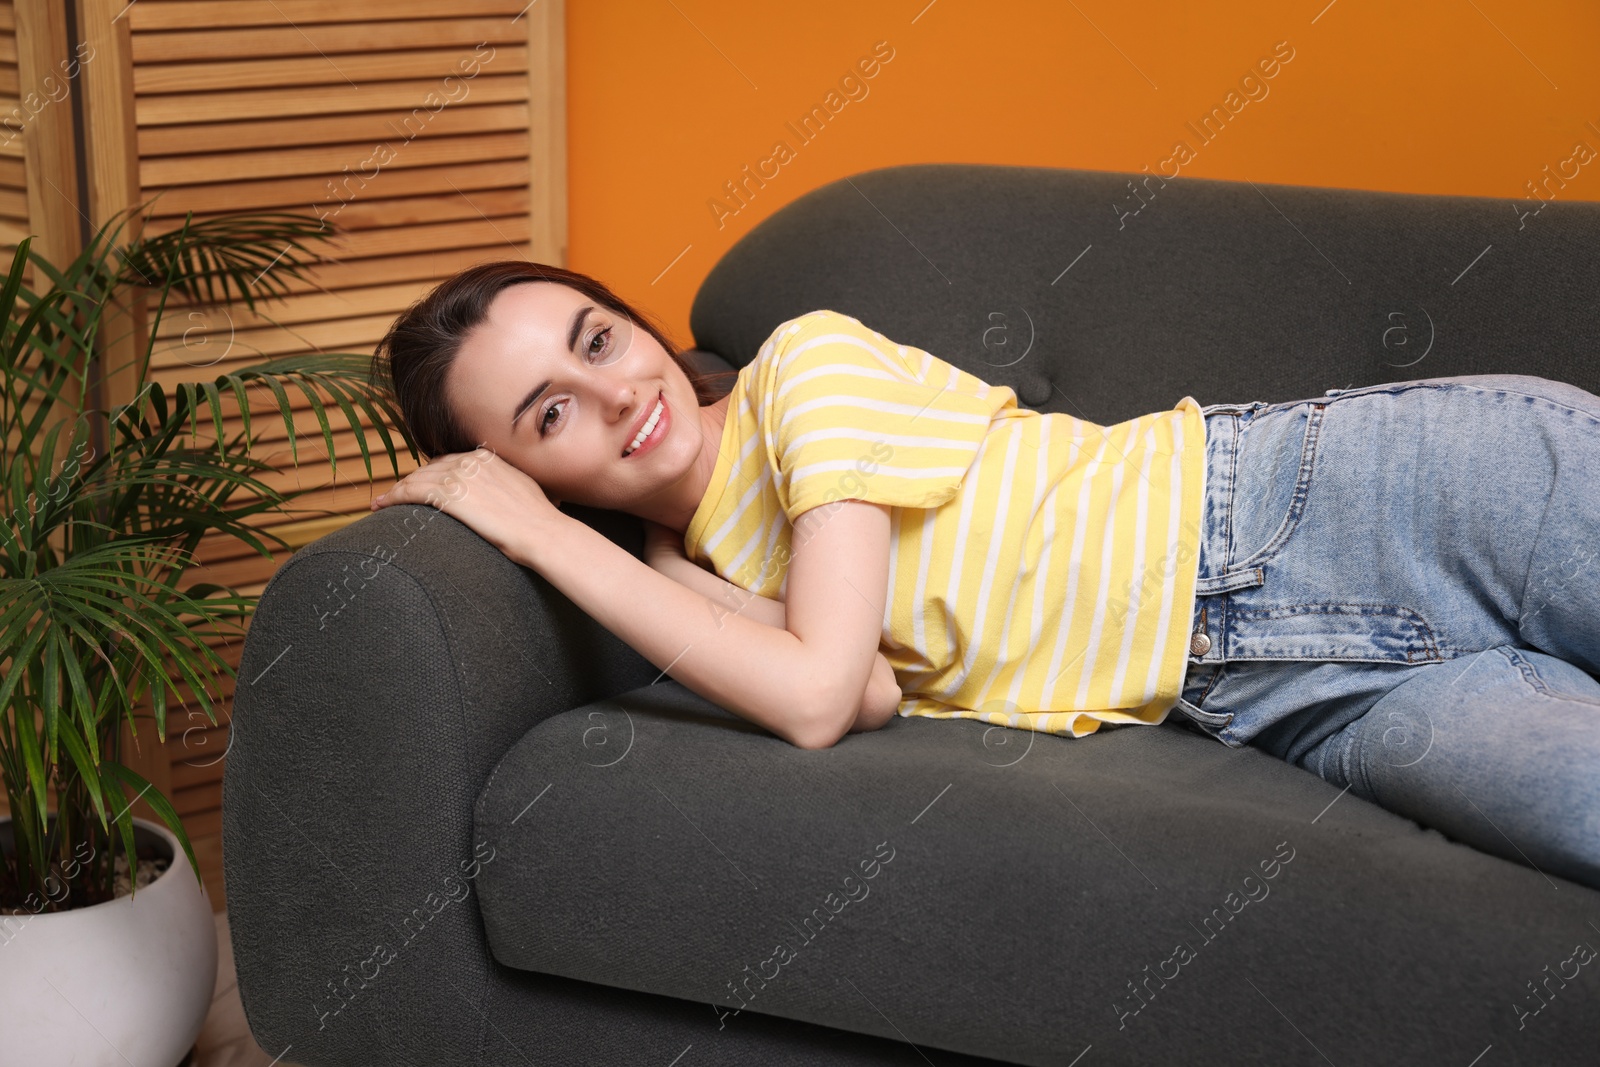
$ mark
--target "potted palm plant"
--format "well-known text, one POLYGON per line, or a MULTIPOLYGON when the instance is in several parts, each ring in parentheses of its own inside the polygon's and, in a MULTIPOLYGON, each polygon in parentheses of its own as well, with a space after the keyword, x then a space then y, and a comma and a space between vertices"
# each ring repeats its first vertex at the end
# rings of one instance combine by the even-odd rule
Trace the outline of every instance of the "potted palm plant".
POLYGON ((369 355, 324 352, 269 360, 170 390, 149 376, 162 316, 172 292, 201 307, 284 295, 308 266, 306 242, 337 232, 308 215, 265 213, 194 220, 191 212, 179 229, 117 245, 127 217, 104 224, 74 261, 61 270, 20 242, 0 294, 0 670, 0 776, 10 811, 0 830, 0 1063, 88 1062, 177 1063, 193 1043, 210 1001, 216 964, 214 926, 192 846, 170 801, 131 765, 126 740, 165 739, 172 702, 187 707, 185 688, 212 725, 218 722, 210 686, 234 671, 208 641, 240 633, 257 600, 224 586, 181 582, 203 536, 219 532, 237 537, 271 560, 263 538, 292 547, 251 518, 279 511, 309 488, 284 494, 259 477, 274 468, 252 455, 250 390, 265 391, 275 402, 299 463, 290 387, 307 397, 334 467, 338 463, 326 409, 335 403, 357 438, 369 478, 373 462, 358 409, 369 417, 397 476, 400 466, 386 425, 404 426, 389 400, 368 380, 369 355), (147 335, 138 336, 131 368, 105 368, 103 356, 138 295, 154 307, 147 335), (90 373, 132 371, 133 401, 99 408, 90 373), (21 281, 28 261, 49 284, 37 293, 21 281), (162 823, 132 816, 137 800, 146 801, 162 823), (224 406, 235 408, 242 430, 225 429, 224 406))

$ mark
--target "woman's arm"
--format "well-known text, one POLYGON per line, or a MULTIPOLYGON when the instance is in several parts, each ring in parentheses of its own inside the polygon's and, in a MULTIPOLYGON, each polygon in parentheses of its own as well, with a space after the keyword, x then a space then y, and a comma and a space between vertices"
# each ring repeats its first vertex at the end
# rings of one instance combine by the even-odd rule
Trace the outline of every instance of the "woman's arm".
MULTIPOLYGON (((683 554, 683 538, 674 530, 645 518, 645 563, 674 581, 689 587, 715 603, 726 605, 726 611, 734 611, 786 630, 784 602, 754 593, 695 563, 683 554)), ((877 652, 850 729, 853 734, 880 728, 893 718, 904 696, 888 659, 877 652)))
POLYGON ((895 716, 903 697, 903 693, 886 658, 881 652, 875 653, 874 665, 868 679, 867 685, 853 722, 848 732, 865 732, 879 729, 895 716))
MULTIPOLYGON (((655 570, 704 595, 715 605, 727 605, 713 610, 741 613, 771 626, 786 628, 786 611, 784 603, 743 589, 690 561, 684 553, 681 535, 665 526, 644 519, 646 532, 643 559, 655 570)), ((864 732, 882 728, 897 711, 903 695, 887 659, 878 651, 849 732, 864 732)))
POLYGON ((435 458, 374 499, 372 508, 422 502, 449 512, 514 561, 535 570, 596 621, 689 689, 803 748, 828 747, 838 740, 856 719, 879 639, 888 575, 889 507, 860 501, 839 502, 802 513, 806 532, 790 565, 785 629, 773 627, 739 614, 714 615, 707 597, 650 568, 645 562, 584 523, 557 510, 534 480, 486 448, 435 458))
POLYGON ((688 688, 803 748, 829 747, 855 723, 876 652, 887 582, 888 508, 850 500, 813 511, 832 511, 791 561, 786 629, 775 628, 743 614, 711 612, 709 598, 657 571, 586 524, 553 510, 510 545, 506 555, 537 571, 590 616, 688 688), (829 558, 829 549, 852 546, 847 559, 829 558), (860 548, 881 541, 879 553, 860 548))
POLYGON ((717 614, 738 613, 777 628, 786 629, 786 611, 784 603, 743 589, 690 561, 684 553, 681 536, 666 526, 643 519, 646 532, 643 558, 651 568, 706 596, 717 614))
MULTIPOLYGON (((683 554, 683 538, 674 530, 645 518, 645 562, 654 569, 704 595, 713 603, 726 605, 725 611, 735 611, 784 630, 785 615, 784 602, 754 593, 695 563, 683 554)), ((849 733, 862 733, 885 726, 899 709, 903 694, 889 662, 881 651, 876 654, 849 733)))

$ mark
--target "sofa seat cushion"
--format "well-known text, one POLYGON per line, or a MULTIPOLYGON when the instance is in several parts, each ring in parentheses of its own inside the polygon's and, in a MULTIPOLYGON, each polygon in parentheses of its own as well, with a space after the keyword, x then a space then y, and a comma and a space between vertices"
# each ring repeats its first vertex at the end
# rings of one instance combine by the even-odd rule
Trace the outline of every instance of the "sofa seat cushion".
POLYGON ((1576 1062, 1600 1041, 1600 1013, 1592 1012, 1600 961, 1571 978, 1577 945, 1600 946, 1600 892, 1471 849, 1251 748, 1233 750, 1178 725, 1110 728, 1078 740, 953 720, 903 718, 824 750, 800 750, 667 681, 545 719, 506 752, 475 805, 476 839, 494 848, 477 881, 492 953, 505 966, 705 1003, 706 1042, 751 1011, 1021 1064, 1066 1064, 1092 1046, 1092 1063, 1317 1062, 1351 1063, 1470 1062, 1490 1045, 1511 1046, 1518 1062, 1576 1062), (1560 970, 1569 979, 1539 1001, 1527 987, 1560 970))

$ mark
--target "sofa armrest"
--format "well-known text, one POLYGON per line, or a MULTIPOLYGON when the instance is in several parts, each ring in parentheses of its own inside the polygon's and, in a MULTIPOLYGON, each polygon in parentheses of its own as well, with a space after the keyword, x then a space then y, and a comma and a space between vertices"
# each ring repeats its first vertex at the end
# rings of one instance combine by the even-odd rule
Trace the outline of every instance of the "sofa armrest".
MULTIPOLYGON (((493 972, 472 880, 494 852, 472 841, 472 806, 491 769, 513 742, 550 715, 650 683, 660 672, 529 569, 517 566, 465 525, 431 507, 396 506, 379 511, 300 550, 280 568, 264 591, 242 650, 223 788, 224 869, 240 993, 251 1029, 270 1054, 304 1064, 473 1063, 488 1021, 483 1008, 493 972)), ((643 544, 640 522, 630 515, 572 507, 571 513, 638 555, 643 544)))

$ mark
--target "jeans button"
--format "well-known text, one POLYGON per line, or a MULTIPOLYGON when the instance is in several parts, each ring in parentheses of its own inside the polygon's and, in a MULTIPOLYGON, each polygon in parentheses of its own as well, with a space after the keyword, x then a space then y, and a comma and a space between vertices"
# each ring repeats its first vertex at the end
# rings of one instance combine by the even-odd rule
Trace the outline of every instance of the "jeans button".
POLYGON ((1203 629, 1197 629, 1192 636, 1190 644, 1190 650, 1193 655, 1202 656, 1208 652, 1211 646, 1211 640, 1203 629))

